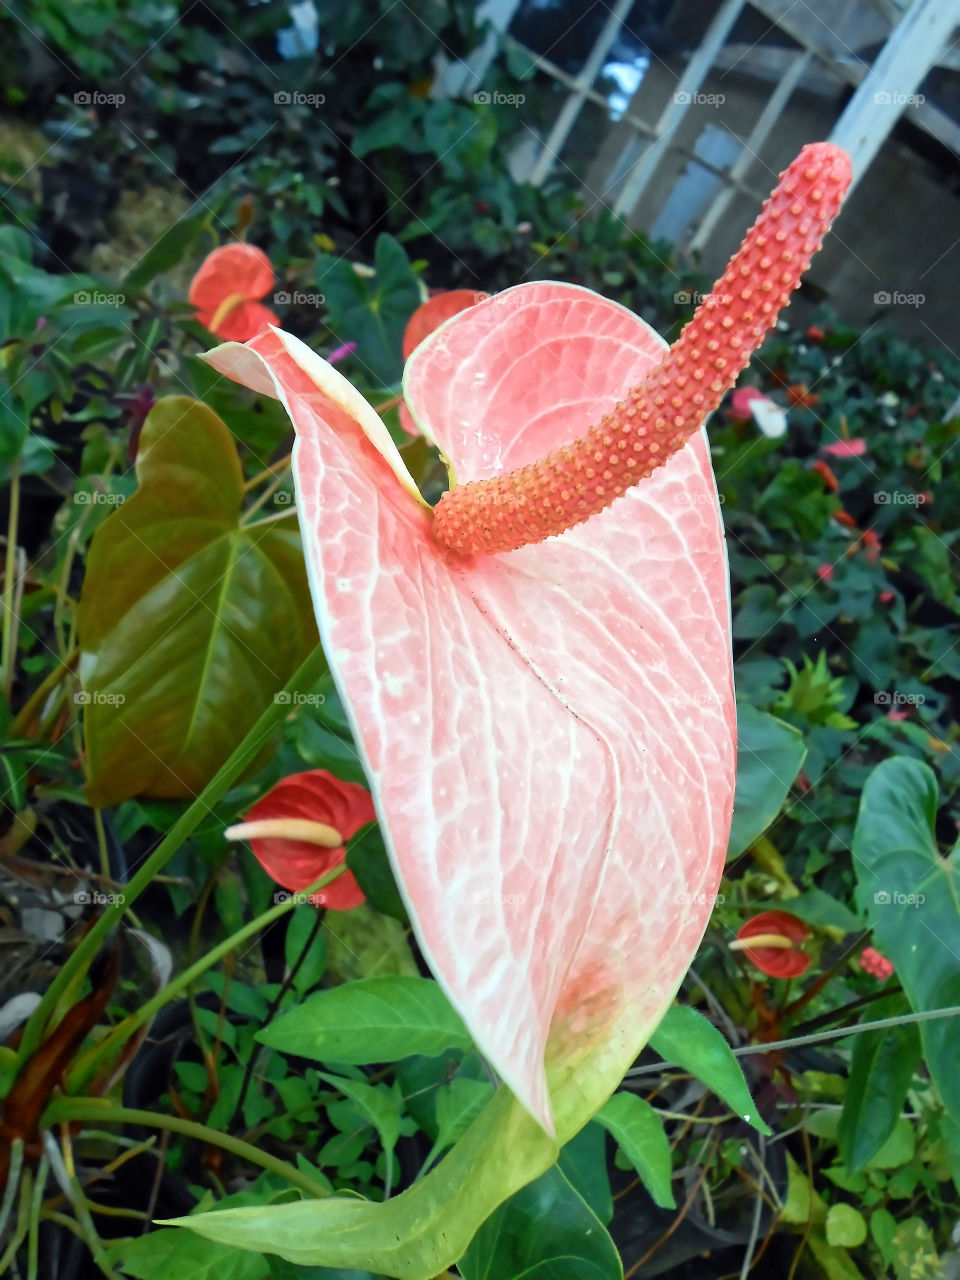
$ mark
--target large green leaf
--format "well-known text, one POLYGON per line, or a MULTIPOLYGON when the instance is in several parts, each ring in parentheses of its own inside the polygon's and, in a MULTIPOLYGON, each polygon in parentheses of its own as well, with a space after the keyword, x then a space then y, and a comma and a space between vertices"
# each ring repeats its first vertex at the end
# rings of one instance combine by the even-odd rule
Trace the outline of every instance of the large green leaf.
POLYGON ((602 1224, 557 1166, 553 1167, 502 1205, 481 1228, 457 1266, 464 1280, 619 1280, 623 1273, 618 1252, 602 1224))
POLYGON ((295 520, 246 529, 239 524, 244 485, 237 450, 227 426, 203 404, 187 397, 168 397, 155 404, 144 426, 137 463, 138 491, 100 526, 93 538, 78 615, 90 799, 96 805, 112 805, 129 796, 180 797, 199 792, 318 641, 295 520))
POLYGON ((760 1132, 769 1135, 771 1131, 760 1117, 752 1100, 739 1064, 721 1033, 701 1014, 688 1006, 675 1006, 668 1011, 650 1040, 650 1046, 667 1061, 678 1064, 696 1077, 723 1100, 740 1116, 760 1132))
POLYGON ((403 369, 402 342, 405 325, 421 300, 420 286, 402 247, 391 235, 381 234, 376 241, 374 274, 361 274, 344 258, 324 257, 317 264, 317 279, 329 312, 330 325, 341 340, 357 342, 356 358, 375 385, 391 386, 399 382, 403 369))
MULTIPOLYGON (((908 1088, 921 1056, 920 1034, 917 1026, 907 1024, 857 1036, 854 1045, 849 1081, 838 1128, 838 1145, 844 1164, 852 1171, 860 1170, 876 1155, 892 1132, 901 1113, 908 1088)), ((898 1014, 905 1003, 901 995, 884 1000, 876 1006, 873 1016, 878 1019, 898 1014)))
POLYGON ((752 844, 776 818, 803 763, 806 752, 803 736, 792 726, 749 705, 738 704, 738 757, 734 811, 727 858, 736 857, 752 844))
POLYGON ((108 1258, 126 1274, 139 1280, 182 1280, 187 1275, 193 1280, 267 1280, 270 1274, 269 1267, 262 1255, 231 1247, 225 1243, 209 1240, 191 1233, 168 1230, 155 1230, 146 1235, 111 1243, 107 1251, 108 1258))
POLYGON ((395 1060, 417 1054, 436 1056, 451 1048, 470 1049, 472 1042, 466 1028, 435 980, 418 977, 387 976, 370 978, 318 992, 259 1032, 257 1040, 277 1050, 316 1060, 359 1065, 395 1060))
MULTIPOLYGON (((935 835, 938 794, 937 778, 925 764, 911 758, 895 757, 877 765, 865 784, 852 845, 853 861, 858 880, 857 899, 872 926, 877 948, 891 960, 912 1008, 919 1012, 960 1005, 960 881, 956 848, 950 858, 941 858, 935 835)), ((960 1019, 943 1017, 920 1024, 922 1047, 931 1074, 951 1115, 960 1121, 960 1019)))

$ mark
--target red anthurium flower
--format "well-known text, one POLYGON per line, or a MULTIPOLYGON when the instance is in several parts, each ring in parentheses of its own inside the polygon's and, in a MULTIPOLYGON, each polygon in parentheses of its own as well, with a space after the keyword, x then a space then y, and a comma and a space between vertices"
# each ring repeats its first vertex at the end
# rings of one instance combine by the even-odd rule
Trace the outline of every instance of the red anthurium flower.
MULTIPOLYGON (((524 1107, 501 1111, 503 1167, 458 1211, 456 1239, 431 1236, 430 1267, 441 1268, 461 1255, 471 1232, 498 1202, 541 1172, 610 1094, 669 1004, 706 926, 727 849, 735 776, 735 729, 727 575, 722 523, 703 422, 732 385, 784 306, 841 203, 851 175, 848 157, 827 143, 806 148, 789 168, 729 267, 672 348, 628 310, 583 288, 543 281, 519 286, 461 311, 418 347, 406 365, 404 394, 418 425, 448 461, 452 486, 433 510, 424 502, 380 418, 346 380, 295 337, 278 331, 218 348, 205 357, 217 370, 284 403, 298 433, 293 462, 305 552, 324 651, 353 726, 385 841, 422 953, 483 1051, 524 1107)), ((370 1204, 358 1212, 379 1223, 385 1206, 370 1204)), ((309 1205, 313 1224, 329 1212, 325 1202, 309 1205)))
POLYGON ((818 326, 810 326, 807 330, 807 337, 810 342, 822 342, 826 335, 824 330, 818 326))
POLYGON ((797 917, 787 912, 775 910, 760 913, 744 923, 738 931, 736 940, 730 944, 730 950, 744 950, 751 963, 766 975, 779 978, 799 977, 810 966, 810 957, 797 946, 809 939, 810 931, 806 924, 797 917))
POLYGON ((817 459, 811 465, 811 470, 821 476, 828 491, 835 492, 839 491, 839 482, 835 474, 829 465, 821 459, 817 459))
MULTIPOLYGON (((364 787, 338 779, 325 770, 317 769, 285 777, 249 810, 243 823, 226 830, 227 839, 249 839, 253 853, 268 875, 287 890, 301 891, 346 859, 346 842, 363 826, 376 818, 371 795, 364 787)), ((352 872, 346 870, 313 897, 317 904, 341 911, 360 905, 365 898, 352 872)))
POLYGON ((880 603, 889 604, 893 602, 895 598, 895 593, 891 590, 887 589, 878 593, 878 599, 880 603))
MULTIPOLYGON (((488 298, 489 293, 460 289, 432 291, 428 300, 416 309, 407 324, 403 340, 403 357, 406 362, 419 345, 435 332, 439 327, 454 316, 488 298)), ((420 432, 406 405, 402 402, 398 410, 401 426, 412 436, 418 436, 420 432)))
POLYGON ((857 529, 856 521, 847 511, 840 509, 832 514, 832 518, 840 524, 853 529, 857 529))
POLYGON ((894 965, 885 957, 874 948, 868 946, 863 949, 859 957, 860 965, 865 971, 879 980, 884 981, 891 977, 894 972, 894 965))
POLYGON ((191 304, 197 308, 197 319, 214 334, 227 340, 246 341, 279 322, 277 315, 258 301, 274 289, 274 271, 266 254, 255 246, 238 241, 214 249, 207 257, 192 280, 188 297, 191 304))
POLYGON ((834 569, 832 565, 828 563, 822 563, 817 568, 816 573, 819 580, 828 583, 834 578, 834 569))
POLYGON ((852 439, 843 439, 822 447, 822 452, 838 458, 845 458, 861 456, 866 453, 866 442, 862 437, 852 439))
POLYGON ((866 553, 866 558, 872 562, 876 562, 880 555, 882 548, 881 540, 874 530, 868 529, 862 533, 860 541, 866 553))
POLYGON ((810 392, 806 384, 792 384, 786 388, 788 398, 791 404, 804 407, 812 407, 819 403, 819 396, 810 392))

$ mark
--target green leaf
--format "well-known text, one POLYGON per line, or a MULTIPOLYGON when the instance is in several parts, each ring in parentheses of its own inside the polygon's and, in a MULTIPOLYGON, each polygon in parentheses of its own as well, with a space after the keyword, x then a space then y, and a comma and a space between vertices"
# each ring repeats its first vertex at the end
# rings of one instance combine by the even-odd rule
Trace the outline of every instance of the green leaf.
POLYGON ((205 208, 192 216, 184 216, 167 228, 146 254, 130 268, 123 280, 124 287, 134 292, 140 291, 157 276, 177 265, 184 260, 190 247, 203 231, 210 226, 215 210, 205 208))
POLYGON ((475 1122, 439 1166, 402 1193, 380 1204, 345 1195, 191 1215, 175 1222, 205 1237, 264 1252, 276 1252, 299 1266, 355 1267, 404 1280, 430 1280, 464 1253, 481 1223, 510 1195, 549 1168, 556 1161, 556 1146, 504 1086, 500 1088, 475 1122))
POLYGON ((201 403, 186 397, 168 397, 155 404, 144 426, 137 463, 139 490, 104 521, 93 537, 78 615, 90 800, 106 807, 130 796, 181 797, 199 792, 318 641, 296 522, 246 529, 239 525, 243 481, 235 445, 227 426, 201 403))
POLYGON ((136 1280, 182 1280, 186 1275, 192 1280, 269 1280, 269 1268, 264 1258, 258 1254, 185 1232, 168 1230, 154 1230, 140 1237, 112 1242, 106 1250, 108 1259, 136 1280))
POLYGON ((556 1165, 534 1182, 514 1195, 485 1222, 457 1266, 465 1280, 622 1280, 622 1266, 616 1249, 603 1225, 567 1180, 556 1165))
MULTIPOLYGON (((893 1130, 902 1110, 907 1091, 921 1056, 920 1034, 916 1025, 910 1024, 855 1036, 848 1087, 845 1094, 838 1132, 838 1145, 844 1164, 852 1171, 863 1169, 881 1148, 893 1130)), ((874 1017, 880 1019, 901 1012, 904 1003, 901 996, 889 998, 877 1006, 874 1017)))
POLYGON ((611 1134, 635 1169, 648 1192, 659 1207, 672 1209, 676 1207, 671 1185, 672 1164, 669 1143, 660 1118, 650 1104, 635 1094, 619 1091, 609 1099, 596 1115, 595 1120, 611 1134))
POLYGON ((463 1076, 459 1076, 437 1089, 435 1119, 437 1135, 432 1148, 425 1161, 425 1167, 431 1166, 436 1156, 459 1140, 478 1116, 492 1096, 493 1089, 489 1081, 482 1081, 463 1076))
POLYGON ((401 1123, 401 1113, 399 1101, 393 1091, 385 1085, 371 1085, 320 1072, 320 1078, 332 1085, 352 1101, 367 1120, 377 1130, 386 1158, 390 1159, 400 1135, 401 1123))
POLYGON ((606 1227, 613 1217, 614 1207, 606 1156, 607 1135, 600 1124, 591 1121, 573 1138, 561 1148, 558 1158, 558 1166, 571 1185, 606 1227))
MULTIPOLYGON (((960 882, 956 849, 948 859, 940 856, 935 834, 938 799, 937 779, 929 768, 917 760, 895 756, 876 767, 865 783, 852 844, 853 862, 857 877, 857 901, 873 927, 876 946, 892 962, 912 1008, 919 1012, 960 1005, 960 882)), ((950 1114, 960 1121, 960 1074, 955 1067, 960 1058, 960 1018, 941 1018, 920 1023, 920 1038, 928 1068, 950 1114)))
POLYGON ((355 341, 357 345, 356 358, 375 385, 390 386, 399 382, 403 370, 402 343, 404 327, 421 300, 419 282, 401 245, 391 235, 381 234, 376 241, 374 275, 359 274, 346 259, 329 256, 321 259, 317 267, 318 285, 324 294, 332 328, 340 341, 355 341))
POLYGON ((702 1015, 690 1007, 675 1006, 668 1011, 650 1040, 650 1046, 667 1061, 678 1064, 696 1077, 723 1100, 740 1116, 760 1132, 768 1136, 772 1132, 759 1116, 752 1100, 739 1064, 721 1033, 702 1015))
POLYGON ((451 1048, 470 1049, 472 1039, 437 983, 425 977, 373 977, 312 994, 302 1005, 282 1015, 257 1035, 260 1042, 280 1051, 316 1060, 359 1065, 392 1061, 416 1054, 436 1056, 451 1048))
POLYGON ((749 705, 739 704, 738 709, 738 757, 734 811, 727 857, 737 857, 756 840, 777 817, 805 758, 806 750, 802 734, 790 725, 749 705))
POLYGON ((289 971, 299 964, 293 984, 294 991, 301 997, 319 982, 325 970, 327 958, 325 935, 321 929, 314 935, 314 928, 317 923, 317 913, 315 908, 307 903, 296 908, 289 919, 285 940, 285 963, 289 971))
POLYGON ((828 1245, 835 1247, 855 1248, 864 1243, 867 1237, 867 1224, 863 1216, 852 1206, 843 1201, 830 1206, 827 1213, 825 1228, 828 1245))

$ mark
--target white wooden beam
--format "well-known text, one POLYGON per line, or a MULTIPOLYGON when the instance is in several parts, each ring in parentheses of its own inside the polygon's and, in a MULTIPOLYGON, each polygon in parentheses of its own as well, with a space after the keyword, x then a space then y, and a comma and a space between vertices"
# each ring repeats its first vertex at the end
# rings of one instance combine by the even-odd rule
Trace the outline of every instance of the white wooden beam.
POLYGON ((575 83, 575 88, 568 97, 553 126, 531 171, 528 181, 535 186, 540 186, 550 172, 576 121, 609 51, 634 5, 634 0, 618 0, 608 17, 575 83))
POLYGON ((811 63, 813 56, 809 50, 797 54, 768 100, 744 144, 743 151, 731 169, 727 186, 717 196, 707 211, 688 247, 690 251, 700 251, 707 242, 716 226, 724 215, 746 174, 786 106, 796 87, 811 63))
POLYGON ((631 170, 614 205, 614 213, 627 216, 634 208, 647 183, 667 150, 672 133, 681 122, 711 67, 717 54, 743 7, 744 0, 724 0, 698 48, 694 53, 677 83, 675 91, 655 126, 655 137, 631 170))
POLYGON ((915 0, 892 32, 879 55, 857 89, 833 130, 830 140, 850 153, 853 166, 853 184, 860 179, 907 106, 917 104, 917 89, 931 67, 935 64, 960 17, 960 0, 915 0))

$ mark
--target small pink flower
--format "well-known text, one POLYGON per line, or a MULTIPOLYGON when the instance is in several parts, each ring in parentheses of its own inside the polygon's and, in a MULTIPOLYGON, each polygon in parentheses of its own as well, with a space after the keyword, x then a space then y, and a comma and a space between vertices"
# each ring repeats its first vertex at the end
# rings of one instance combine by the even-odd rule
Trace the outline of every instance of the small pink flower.
POLYGON ((894 974, 894 965, 873 947, 869 946, 863 949, 859 958, 860 964, 864 971, 881 981, 885 981, 894 974))
POLYGON ((834 569, 832 565, 828 563, 821 563, 816 570, 817 577, 822 581, 826 583, 832 581, 834 574, 834 569))
POLYGON ((908 720, 910 712, 906 709, 891 709, 887 714, 886 718, 891 721, 896 722, 908 720))
POLYGON ((853 439, 839 440, 829 445, 823 446, 821 451, 834 457, 843 458, 862 456, 867 450, 866 442, 862 437, 853 439))
POLYGON ((881 604, 889 604, 893 602, 895 598, 895 592, 888 589, 881 591, 878 595, 878 599, 881 604))
POLYGON ((732 394, 725 414, 730 420, 747 421, 751 418, 751 403, 757 399, 769 399, 758 388, 748 386, 736 389, 732 394))

